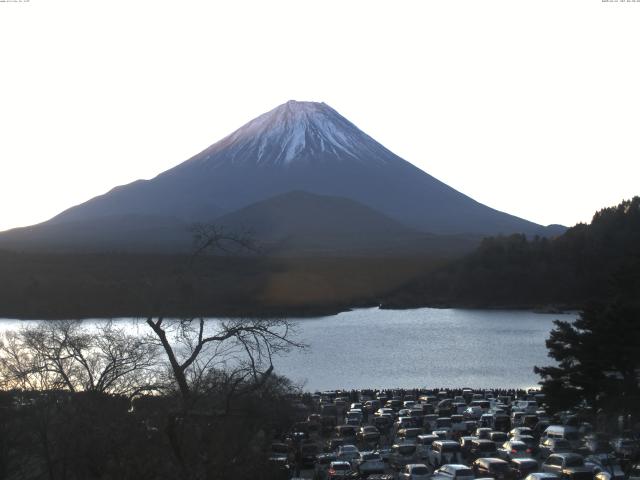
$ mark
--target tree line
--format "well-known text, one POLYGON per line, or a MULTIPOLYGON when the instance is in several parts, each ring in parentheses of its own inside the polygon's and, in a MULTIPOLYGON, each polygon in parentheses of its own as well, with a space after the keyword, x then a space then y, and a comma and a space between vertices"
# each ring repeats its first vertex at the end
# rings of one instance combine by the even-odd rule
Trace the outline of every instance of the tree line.
POLYGON ((624 290, 629 298, 640 292, 640 196, 613 207, 602 209, 595 214, 590 224, 578 224, 556 238, 528 237, 520 234, 485 238, 476 250, 460 259, 454 260, 407 283, 383 300, 383 304, 390 307, 446 306, 540 308, 555 307, 572 309, 581 308, 588 302, 607 299, 624 290))

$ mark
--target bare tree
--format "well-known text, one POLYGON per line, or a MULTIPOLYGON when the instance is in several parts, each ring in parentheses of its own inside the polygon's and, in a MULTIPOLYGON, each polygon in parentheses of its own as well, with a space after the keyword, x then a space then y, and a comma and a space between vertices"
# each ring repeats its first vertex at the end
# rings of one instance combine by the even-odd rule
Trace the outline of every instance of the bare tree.
POLYGON ((252 252, 254 253, 259 251, 259 247, 253 238, 252 232, 248 230, 240 232, 230 231, 223 226, 214 224, 200 223, 196 223, 191 228, 194 243, 192 259, 204 254, 215 251, 230 254, 234 254, 252 252))
POLYGON ((94 332, 84 327, 77 321, 40 322, 36 327, 26 327, 14 332, 7 332, 0 342, 0 370, 4 387, 26 390, 67 390, 72 392, 87 391, 130 396, 159 388, 159 366, 157 345, 147 342, 143 336, 131 334, 109 322, 96 326, 94 332))
POLYGON ((273 372, 273 356, 288 352, 293 348, 304 348, 306 345, 294 339, 294 329, 289 321, 277 319, 234 319, 207 322, 202 318, 195 319, 169 320, 160 317, 156 319, 150 317, 145 321, 153 331, 166 355, 185 407, 189 406, 194 393, 200 393, 205 379, 214 371, 224 371, 226 376, 238 385, 250 385, 254 389, 262 386, 273 372))

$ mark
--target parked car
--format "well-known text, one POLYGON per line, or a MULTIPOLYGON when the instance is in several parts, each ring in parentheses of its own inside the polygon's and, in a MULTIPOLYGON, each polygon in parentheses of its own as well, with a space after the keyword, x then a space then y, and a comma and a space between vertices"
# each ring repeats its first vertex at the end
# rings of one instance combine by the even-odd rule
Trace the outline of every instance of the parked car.
POLYGON ((545 430, 542 435, 541 439, 554 438, 563 439, 568 441, 571 444, 572 448, 577 449, 580 445, 580 436, 577 428, 573 426, 561 425, 549 425, 545 430))
POLYGON ((497 444, 502 444, 507 441, 508 441, 509 437, 508 437, 507 433, 500 431, 491 431, 488 436, 488 439, 496 443, 497 444))
POLYGON ((509 468, 511 473, 510 477, 515 480, 519 480, 523 479, 532 473, 537 472, 538 468, 538 463, 535 459, 531 458, 515 458, 509 461, 509 468))
POLYGON ((338 449, 336 453, 338 460, 350 462, 358 458, 359 456, 359 451, 355 445, 347 444, 345 445, 341 445, 338 449))
POLYGON ((593 467, 593 471, 597 474, 603 472, 607 474, 608 480, 623 480, 625 476, 624 472, 620 464, 620 461, 612 454, 598 454, 587 456, 584 463, 588 466, 593 467))
POLYGON ((585 436, 584 441, 584 445, 587 451, 591 454, 597 454, 608 453, 613 451, 613 446, 611 445, 609 436, 601 433, 596 433, 585 436))
POLYGON ((398 476, 398 480, 429 480, 430 476, 428 468, 423 464, 406 464, 398 476))
POLYGON ((630 470, 628 475, 627 480, 640 480, 640 463, 633 465, 630 470))
POLYGON ((553 473, 562 478, 574 480, 592 480, 594 475, 593 468, 586 465, 582 456, 574 453, 560 453, 550 455, 540 467, 543 472, 553 473))
POLYGON ((290 449, 288 445, 284 443, 272 443, 270 455, 269 459, 271 460, 288 459, 290 449))
POLYGON ((339 437, 335 437, 327 440, 326 444, 325 451, 329 452, 333 452, 335 453, 339 447, 345 443, 344 439, 339 437))
POLYGON ((357 438, 361 441, 367 443, 377 443, 380 438, 380 432, 376 427, 371 425, 367 425, 360 428, 357 434, 357 438))
POLYGON ((559 480, 559 477, 556 475, 551 473, 541 472, 535 472, 537 473, 532 473, 527 476, 524 480, 559 480))
POLYGON ((384 473, 385 465, 380 454, 376 452, 361 452, 359 456, 352 464, 354 469, 360 474, 366 476, 379 473, 380 474, 384 473))
POLYGON ((446 464, 435 470, 433 476, 433 480, 473 480, 474 476, 473 472, 468 466, 461 464, 446 464))
POLYGON ((392 416, 393 418, 394 414, 394 410, 391 408, 383 407, 385 408, 378 408, 374 414, 375 416, 379 416, 384 414, 388 414, 392 416))
POLYGON ((627 459, 633 458, 640 453, 640 444, 636 441, 632 439, 628 438, 616 438, 611 442, 615 454, 622 458, 627 459))
POLYGON ((428 462, 432 467, 437 468, 445 464, 461 464, 463 461, 460 444, 458 442, 451 440, 437 440, 432 443, 432 449, 428 456, 428 462))
POLYGON ((346 443, 351 443, 355 441, 359 427, 352 425, 338 425, 335 429, 337 436, 344 439, 346 443))
POLYGON ((524 442, 511 440, 506 442, 500 446, 497 450, 498 456, 503 459, 508 461, 515 458, 532 458, 531 451, 524 442))
POLYGON ((461 449, 461 453, 464 459, 468 458, 469 452, 471 448, 472 442, 472 441, 477 440, 477 437, 473 436, 463 436, 458 439, 461 449))
POLYGON ((533 430, 529 427, 517 427, 512 429, 509 433, 509 438, 524 436, 533 436, 533 430))
POLYGON ((522 435, 520 436, 514 436, 511 440, 524 442, 532 455, 537 455, 539 451, 539 445, 537 441, 533 436, 527 435, 522 435))
POLYGON ((337 459, 334 453, 324 453, 317 455, 314 467, 314 478, 318 480, 323 480, 327 478, 328 474, 328 470, 330 466, 331 462, 336 461, 337 459))
POLYGON ((482 457, 476 459, 471 466, 476 477, 488 477, 498 480, 506 480, 510 474, 509 463, 499 458, 489 457, 482 457))
POLYGON ((391 447, 391 452, 389 456, 389 463, 393 468, 400 469, 406 465, 414 463, 417 459, 417 446, 414 444, 396 444, 391 447))
POLYGON ((569 453, 572 451, 571 444, 567 440, 559 438, 548 438, 539 443, 539 451, 541 459, 546 459, 549 455, 559 453, 569 453))
POLYGON ((482 414, 482 409, 478 406, 473 406, 467 407, 463 413, 464 417, 468 419, 478 420, 482 414))
POLYGON ((476 435, 478 439, 489 439, 490 434, 493 432, 493 429, 489 427, 478 427, 475 432, 475 437, 476 435))
POLYGON ((489 458, 497 456, 497 451, 496 444, 489 440, 479 439, 471 442, 471 445, 468 456, 469 460, 474 460, 482 457, 489 458))
POLYGON ((431 434, 424 434, 420 435, 416 438, 417 456, 419 460, 427 460, 433 448, 433 442, 439 440, 439 437, 431 434))
POLYGON ((352 471, 350 463, 346 461, 334 461, 330 463, 328 471, 328 479, 331 480, 341 478, 345 478, 350 475, 352 471))
POLYGON ((421 428, 411 427, 400 429, 397 433, 397 440, 404 442, 415 442, 418 436, 424 434, 424 430, 421 428))
POLYGON ((320 452, 317 444, 313 443, 303 443, 300 447, 300 454, 303 468, 311 468, 314 466, 317 456, 320 452))

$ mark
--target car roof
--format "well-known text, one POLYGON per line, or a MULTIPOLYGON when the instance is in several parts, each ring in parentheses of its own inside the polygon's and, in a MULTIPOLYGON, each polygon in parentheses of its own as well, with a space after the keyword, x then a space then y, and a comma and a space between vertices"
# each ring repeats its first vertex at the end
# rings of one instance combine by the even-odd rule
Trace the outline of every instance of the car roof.
POLYGON ((537 466, 537 462, 535 459, 531 458, 516 458, 511 460, 512 463, 529 463, 533 464, 534 462, 537 466))
POLYGON ((486 464, 495 463, 501 463, 505 464, 509 463, 504 460, 498 458, 492 457, 481 457, 483 458, 478 458, 476 461, 479 463, 488 463, 486 464))
POLYGON ((336 460, 331 462, 331 465, 343 465, 345 464, 350 466, 350 464, 349 462, 340 460, 336 460))
POLYGON ((446 464, 442 466, 444 467, 445 466, 451 468, 455 470, 467 469, 471 468, 463 464, 446 464))
POLYGON ((555 453, 549 456, 564 458, 571 457, 576 458, 574 457, 583 458, 582 455, 575 453, 568 452, 565 452, 561 453, 555 453))

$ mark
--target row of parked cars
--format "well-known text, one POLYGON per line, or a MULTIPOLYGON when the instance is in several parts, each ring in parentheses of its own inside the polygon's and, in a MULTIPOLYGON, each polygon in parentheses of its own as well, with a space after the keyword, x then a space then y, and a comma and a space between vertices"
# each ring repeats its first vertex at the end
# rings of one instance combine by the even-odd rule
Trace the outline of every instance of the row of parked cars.
POLYGON ((544 410, 544 398, 537 392, 476 391, 465 389, 460 391, 392 392, 350 392, 348 396, 337 392, 322 392, 307 398, 305 420, 296 424, 285 442, 274 442, 274 457, 285 454, 290 473, 320 480, 343 478, 397 478, 405 480, 428 478, 436 480, 469 480, 473 478, 544 480, 640 480, 640 467, 636 464, 640 450, 637 438, 632 434, 614 439, 596 431, 569 411, 551 418, 544 410))

